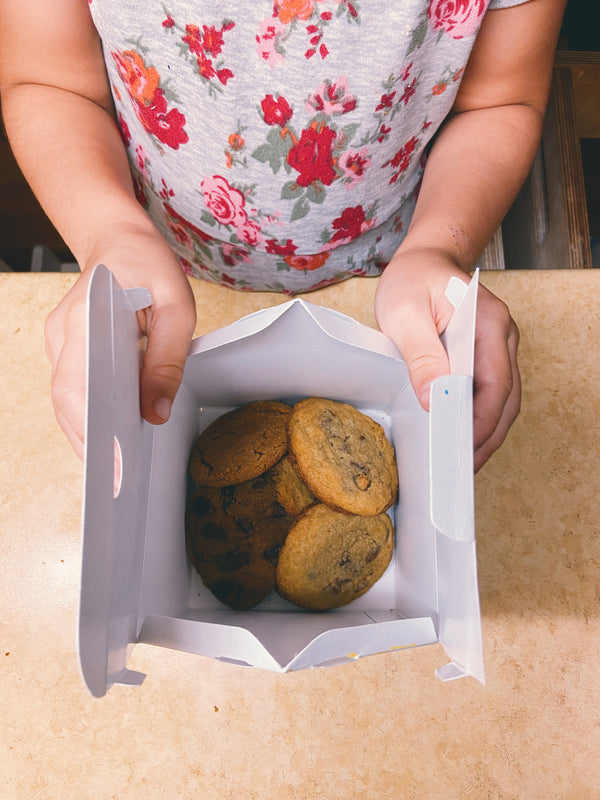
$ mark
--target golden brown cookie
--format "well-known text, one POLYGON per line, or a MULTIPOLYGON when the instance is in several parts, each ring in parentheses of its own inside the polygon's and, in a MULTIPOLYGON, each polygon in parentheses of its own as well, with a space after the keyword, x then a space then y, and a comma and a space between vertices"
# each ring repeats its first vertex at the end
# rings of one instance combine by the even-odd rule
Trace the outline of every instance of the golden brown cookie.
POLYGON ((283 507, 278 503, 271 469, 258 477, 240 484, 223 487, 204 487, 196 485, 188 499, 185 522, 187 549, 191 562, 205 584, 220 601, 238 610, 247 610, 263 600, 275 586, 275 571, 280 549, 288 531, 289 520, 283 507))
POLYGON ((398 488, 398 475, 394 450, 380 425, 351 405, 321 398, 310 397, 300 401, 295 405, 288 424, 289 456, 309 490, 322 502, 336 509, 362 515, 377 515, 388 509, 396 499, 398 488))
POLYGON ((192 448, 189 467, 193 479, 200 485, 221 487, 250 480, 268 470, 287 452, 287 421, 292 410, 289 405, 275 401, 257 401, 245 405, 224 414, 208 426, 200 435, 192 448))
POLYGON ((276 572, 277 590, 282 597, 302 607, 313 610, 331 609, 345 605, 365 593, 383 574, 391 559, 394 543, 393 525, 387 514, 365 516, 351 515, 335 511, 322 504, 316 504, 305 511, 291 527, 280 553, 276 572))
POLYGON ((303 482, 294 466, 287 456, 278 462, 274 469, 274 477, 278 500, 291 518, 297 517, 305 508, 317 502, 316 499, 303 482))

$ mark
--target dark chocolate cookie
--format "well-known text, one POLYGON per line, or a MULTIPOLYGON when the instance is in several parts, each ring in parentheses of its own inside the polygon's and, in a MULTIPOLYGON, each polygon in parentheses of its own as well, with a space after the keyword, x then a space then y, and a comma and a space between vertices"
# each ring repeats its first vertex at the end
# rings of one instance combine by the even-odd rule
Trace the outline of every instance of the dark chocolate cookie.
POLYGON ((195 485, 187 504, 186 515, 186 543, 191 562, 205 584, 220 601, 238 610, 247 610, 262 601, 275 586, 275 569, 281 547, 289 527, 289 519, 284 509, 278 502, 272 469, 256 478, 239 484, 223 487, 206 487, 195 485))
POLYGON ((210 424, 199 436, 192 449, 189 466, 192 477, 199 485, 222 487, 253 479, 270 468, 283 457, 287 450, 287 421, 292 410, 288 404, 274 401, 256 401, 227 412, 210 424))

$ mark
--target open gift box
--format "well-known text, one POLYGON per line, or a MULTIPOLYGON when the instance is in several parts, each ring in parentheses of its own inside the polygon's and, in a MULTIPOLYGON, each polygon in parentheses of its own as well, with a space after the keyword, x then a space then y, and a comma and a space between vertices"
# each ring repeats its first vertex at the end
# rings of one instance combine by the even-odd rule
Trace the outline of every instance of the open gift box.
POLYGON ((477 273, 468 286, 453 278, 447 292, 457 308, 443 337, 453 373, 432 383, 430 413, 423 412, 410 385, 406 366, 394 344, 381 333, 339 313, 298 299, 255 313, 197 339, 192 344, 169 422, 153 427, 141 418, 139 407, 139 345, 135 311, 152 302, 146 289, 122 290, 106 267, 96 267, 89 291, 88 384, 79 647, 82 675, 92 695, 102 696, 113 683, 140 684, 144 676, 127 668, 130 646, 144 642, 280 672, 340 663, 380 652, 440 642, 451 661, 436 672, 443 680, 469 675, 484 681, 474 526, 473 485, 472 376, 477 273), (304 611, 273 593, 251 611, 234 611, 221 604, 203 585, 186 555, 184 524, 187 463, 191 446, 199 432, 218 416, 236 406, 258 399, 278 399, 292 402, 306 396, 321 396, 350 403, 380 422, 395 447, 399 474, 399 500, 391 510, 396 532, 395 554, 385 574, 367 593, 345 607, 325 612, 304 611), (121 470, 115 487, 114 450, 120 453, 121 470))

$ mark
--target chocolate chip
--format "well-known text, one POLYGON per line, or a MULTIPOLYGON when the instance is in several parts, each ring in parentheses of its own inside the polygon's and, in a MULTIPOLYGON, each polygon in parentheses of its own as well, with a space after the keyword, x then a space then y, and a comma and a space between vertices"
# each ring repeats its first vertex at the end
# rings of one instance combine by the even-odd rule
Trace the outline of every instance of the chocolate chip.
POLYGON ((224 554, 216 556, 214 560, 216 567, 222 572, 233 572, 250 563, 250 554, 248 551, 240 550, 231 550, 224 554))
POLYGON ((191 509, 196 516, 201 518, 209 515, 214 509, 208 498, 202 495, 198 495, 192 500, 191 509))
POLYGON ((354 476, 353 481, 357 488, 361 491, 365 491, 371 486, 371 481, 368 476, 363 473, 361 473, 354 476))
POLYGON ((372 562, 378 555, 380 551, 379 545, 374 544, 366 555, 365 559, 366 563, 372 562))
POLYGON ((200 535, 204 538, 210 540, 225 541, 227 537, 225 530, 220 526, 212 522, 208 521, 201 526, 200 531, 200 535))
POLYGON ((263 555, 266 560, 274 566, 277 566, 280 552, 281 548, 281 543, 276 544, 267 548, 263 551, 263 555))

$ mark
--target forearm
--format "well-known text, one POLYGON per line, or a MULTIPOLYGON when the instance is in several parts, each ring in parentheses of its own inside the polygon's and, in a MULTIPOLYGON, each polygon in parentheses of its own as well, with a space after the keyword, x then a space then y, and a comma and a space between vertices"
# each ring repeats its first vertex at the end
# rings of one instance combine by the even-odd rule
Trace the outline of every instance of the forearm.
POLYGON ((135 198, 125 151, 118 128, 108 109, 90 99, 70 91, 46 85, 23 83, 3 88, 2 105, 5 126, 17 161, 44 209, 82 267, 88 266, 99 243, 115 225, 129 225, 143 229, 152 225, 135 198))
POLYGON ((508 210, 528 173, 540 138, 543 117, 539 110, 527 105, 512 105, 472 110, 452 116, 440 131, 430 152, 411 225, 399 252, 406 253, 413 249, 433 248, 441 251, 465 271, 471 270, 508 210))

